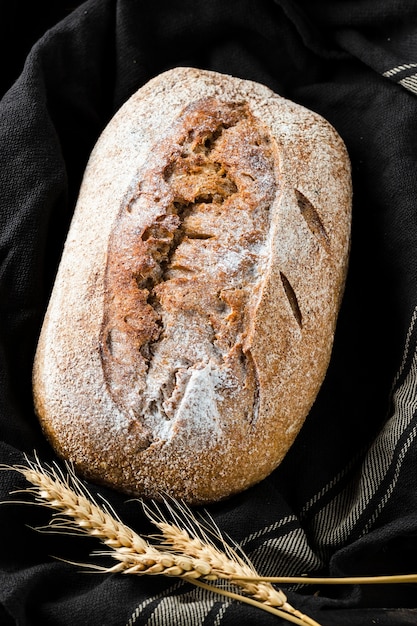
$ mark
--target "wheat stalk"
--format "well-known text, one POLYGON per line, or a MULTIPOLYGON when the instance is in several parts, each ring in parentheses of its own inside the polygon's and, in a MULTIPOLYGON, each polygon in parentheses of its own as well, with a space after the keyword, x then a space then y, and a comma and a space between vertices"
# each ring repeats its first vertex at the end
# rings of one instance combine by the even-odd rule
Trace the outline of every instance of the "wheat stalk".
POLYGON ((100 507, 68 465, 66 476, 58 466, 43 468, 36 457, 34 463, 27 458, 27 466, 14 466, 0 465, 0 469, 19 471, 33 486, 19 491, 33 495, 36 504, 48 507, 55 512, 47 527, 38 530, 83 534, 98 538, 110 551, 97 554, 110 555, 118 562, 110 568, 92 564, 77 564, 100 572, 145 575, 160 575, 180 577, 195 585, 215 593, 250 604, 301 626, 320 626, 316 621, 293 608, 288 602, 284 593, 274 588, 271 584, 376 584, 417 583, 417 574, 331 578, 301 576, 297 577, 260 577, 242 553, 224 541, 222 534, 213 521, 203 523, 198 520, 190 509, 173 500, 166 500, 165 505, 175 523, 169 522, 155 503, 153 507, 143 504, 145 512, 160 532, 160 546, 152 545, 122 522, 109 504, 104 502, 100 507), (244 593, 252 597, 235 593, 230 590, 209 584, 204 581, 225 581, 241 588, 244 593), (221 549, 212 540, 213 536, 221 549))
POLYGON ((100 539, 104 544, 112 549, 112 556, 119 562, 106 570, 110 572, 120 572, 152 575, 163 573, 168 576, 197 577, 209 574, 209 569, 201 563, 194 563, 192 559, 162 552, 153 546, 118 519, 114 511, 107 510, 110 505, 100 507, 86 491, 81 483, 68 467, 68 478, 62 474, 57 465, 46 470, 38 463, 27 460, 28 466, 14 466, 10 468, 22 474, 34 487, 21 491, 32 495, 36 503, 50 508, 57 512, 46 529, 61 532, 76 532, 100 539))
POLYGON ((189 509, 177 507, 188 516, 194 531, 199 523, 199 533, 205 537, 206 542, 160 517, 152 513, 149 507, 144 508, 162 534, 163 543, 158 547, 151 544, 123 523, 107 502, 100 507, 68 465, 66 476, 58 466, 43 467, 35 456, 35 461, 26 460, 27 466, 0 466, 0 469, 14 470, 22 474, 33 486, 19 492, 31 494, 37 504, 51 508, 54 513, 48 526, 42 529, 68 533, 78 533, 98 538, 112 551, 99 554, 111 555, 118 562, 109 568, 96 565, 78 564, 100 572, 145 575, 160 575, 180 577, 196 585, 216 593, 251 604, 301 626, 320 626, 316 621, 298 611, 288 603, 284 593, 274 588, 270 583, 243 580, 248 577, 257 578, 257 573, 250 564, 222 540, 223 552, 217 548, 189 509), (249 597, 228 590, 202 581, 225 581, 238 585, 249 597))
MULTIPOLYGON (((240 579, 243 582, 267 582, 275 584, 311 584, 316 585, 320 584, 331 585, 347 585, 388 584, 404 584, 417 583, 417 574, 394 574, 396 575, 356 576, 334 577, 291 576, 281 576, 277 577, 271 576, 246 576, 240 579)), ((236 576, 236 582, 240 578, 236 576)))
POLYGON ((153 508, 143 504, 144 509, 153 524, 161 531, 161 536, 155 536, 165 548, 175 554, 184 554, 209 564, 213 575, 220 579, 228 578, 228 580, 238 585, 249 595, 271 606, 277 606, 284 607, 287 599, 284 593, 270 585, 247 579, 257 575, 251 563, 238 554, 238 552, 225 542, 220 531, 212 519, 210 526, 199 521, 194 514, 185 504, 174 501, 174 506, 170 505, 169 501, 165 500, 166 507, 169 511, 171 519, 176 520, 180 523, 175 524, 167 520, 161 512, 161 509, 154 504, 153 508), (210 536, 216 538, 222 549, 216 546, 210 536))
POLYGON ((290 605, 284 593, 280 590, 275 589, 271 584, 262 581, 245 555, 240 556, 236 549, 224 540, 222 534, 212 518, 204 523, 198 520, 190 509, 183 503, 174 500, 172 507, 169 501, 165 500, 165 505, 169 512, 171 518, 178 521, 180 525, 167 521, 159 508, 154 504, 153 508, 144 505, 145 511, 153 523, 161 532, 161 536, 157 537, 165 548, 177 554, 181 553, 209 564, 213 575, 221 579, 227 579, 232 583, 240 587, 244 593, 270 607, 278 607, 300 620, 302 624, 316 625, 316 622, 290 605), (212 537, 221 545, 220 550, 213 541, 212 537), (183 526, 189 526, 188 530, 183 526))

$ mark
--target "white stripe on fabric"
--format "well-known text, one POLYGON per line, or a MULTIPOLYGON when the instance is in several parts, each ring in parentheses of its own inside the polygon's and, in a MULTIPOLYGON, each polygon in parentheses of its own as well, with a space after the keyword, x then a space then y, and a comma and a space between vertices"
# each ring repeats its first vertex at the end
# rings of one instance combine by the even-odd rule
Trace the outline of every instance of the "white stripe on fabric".
POLYGON ((220 607, 213 623, 213 626, 220 626, 221 623, 225 613, 227 609, 232 603, 232 601, 225 601, 220 607))
POLYGON ((146 626, 201 626, 204 620, 216 601, 217 597, 203 589, 195 588, 188 593, 175 596, 165 595, 159 602, 146 624, 146 626))
POLYGON ((400 453, 398 461, 395 468, 394 477, 387 489, 385 494, 372 516, 365 527, 362 534, 366 534, 371 526, 373 525, 382 510, 392 494, 399 477, 403 460, 417 434, 417 426, 415 426, 408 437, 406 442, 400 453))
MULTIPOLYGON (((417 352, 415 350, 410 368, 404 380, 393 393, 393 412, 367 453, 356 482, 352 481, 312 518, 316 544, 320 547, 319 553, 313 551, 303 529, 298 527, 281 536, 268 539, 255 550, 249 553, 249 557, 257 570, 264 575, 292 575, 320 568, 328 552, 344 544, 365 511, 370 499, 376 495, 393 464, 393 477, 380 497, 378 505, 365 524, 364 532, 368 531, 390 499, 401 472, 403 462, 417 434, 417 424, 411 431, 401 449, 397 450, 399 440, 409 426, 417 409, 417 352)), ((213 609, 216 600, 199 588, 176 597, 169 596, 185 583, 181 581, 164 592, 148 599, 138 606, 126 626, 132 626, 149 603, 160 600, 146 626, 201 626, 209 611, 213 609)), ((290 523, 299 521, 295 515, 289 515, 247 536, 241 543, 241 547, 290 523)), ((305 504, 302 510, 303 515, 322 499, 351 469, 352 462, 305 504)), ((404 371, 410 350, 411 339, 417 319, 417 306, 413 313, 405 343, 403 357, 393 385, 397 383, 404 371)), ((215 620, 215 626, 219 626, 230 603, 224 601, 219 607, 215 620)))
POLYGON ((303 517, 316 503, 320 501, 325 494, 329 492, 332 488, 336 486, 339 481, 348 473, 355 462, 355 459, 352 459, 350 463, 341 471, 326 485, 305 504, 301 511, 301 517, 303 517))
POLYGON ((407 69, 411 69, 415 67, 417 67, 417 63, 412 63, 408 64, 405 64, 397 66, 391 69, 384 72, 383 75, 385 77, 390 77, 402 71, 407 69))
POLYGON ((247 536, 240 544, 242 547, 254 540, 279 528, 287 524, 299 520, 295 515, 291 515, 286 517, 279 520, 273 524, 266 527, 258 531, 247 536))
POLYGON ((410 91, 415 94, 417 94, 417 74, 414 74, 414 75, 401 79, 399 82, 401 85, 410 91))
MULTIPOLYGON (((392 465, 395 461, 394 477, 381 497, 379 506, 373 513, 366 525, 368 529, 378 516, 388 501, 393 491, 399 475, 403 461, 409 448, 417 433, 417 429, 414 428, 401 450, 396 452, 400 438, 409 426, 417 410, 417 353, 415 351, 408 375, 393 395, 394 408, 392 416, 386 423, 367 454, 362 466, 361 472, 356 483, 351 483, 330 502, 316 514, 313 524, 317 542, 324 556, 328 549, 344 544, 365 510, 371 498, 375 496, 392 465)), ((416 322, 414 314, 410 327, 410 331, 416 322)), ((409 339, 405 349, 409 350, 409 339)), ((402 364, 407 359, 405 354, 402 364)))
MULTIPOLYGON (((202 589, 194 588, 190 591, 179 595, 172 595, 179 589, 187 584, 186 581, 181 580, 166 590, 149 598, 137 606, 125 626, 134 626, 138 619, 143 616, 143 612, 149 604, 159 601, 145 625, 148 626, 197 626, 201 626, 206 616, 213 608, 216 602, 219 603, 219 598, 202 589)), ((219 626, 227 609, 232 603, 232 601, 226 600, 220 604, 212 626, 219 626)))
POLYGON ((409 351, 410 342, 412 334, 417 318, 417 306, 414 310, 409 328, 406 337, 405 345, 404 349, 403 358, 399 369, 394 379, 392 387, 392 392, 395 386, 403 372, 408 357, 409 351))
POLYGON ((265 576, 283 576, 300 575, 321 568, 323 564, 320 559, 309 546, 305 533, 302 528, 296 528, 285 535, 278 537, 274 537, 266 541, 254 551, 250 553, 250 559, 256 570, 261 574, 265 576))
POLYGON ((171 594, 181 587, 185 585, 185 581, 180 581, 166 590, 156 595, 146 599, 146 600, 136 607, 130 618, 126 624, 126 626, 133 626, 140 615, 147 606, 152 603, 164 597, 168 594, 171 594))

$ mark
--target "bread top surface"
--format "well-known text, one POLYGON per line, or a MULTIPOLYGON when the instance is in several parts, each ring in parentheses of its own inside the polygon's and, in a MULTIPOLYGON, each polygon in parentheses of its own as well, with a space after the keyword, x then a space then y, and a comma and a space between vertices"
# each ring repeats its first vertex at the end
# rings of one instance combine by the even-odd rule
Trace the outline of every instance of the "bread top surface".
POLYGON ((255 421, 258 410, 258 385, 254 363, 244 341, 251 331, 254 310, 268 262, 268 243, 270 228, 270 208, 278 191, 276 158, 270 133, 251 114, 246 104, 207 98, 194 102, 186 108, 163 139, 152 151, 152 156, 138 174, 118 215, 110 236, 105 281, 104 317, 101 338, 103 368, 107 385, 115 403, 141 421, 145 447, 158 438, 172 436, 180 421, 203 421, 203 396, 210 395, 207 408, 214 432, 222 428, 215 420, 216 400, 211 396, 221 393, 223 406, 229 397, 244 420, 255 421))
POLYGON ((347 265, 349 246, 351 189, 349 163, 343 143, 331 126, 317 115, 278 96, 262 85, 212 72, 181 67, 156 77, 132 96, 108 125, 91 155, 40 338, 34 369, 35 405, 45 432, 60 455, 71 460, 83 475, 131 493, 155 497, 162 491, 195 503, 220 499, 250 486, 267 475, 281 461, 298 432, 316 396, 328 366, 347 265))

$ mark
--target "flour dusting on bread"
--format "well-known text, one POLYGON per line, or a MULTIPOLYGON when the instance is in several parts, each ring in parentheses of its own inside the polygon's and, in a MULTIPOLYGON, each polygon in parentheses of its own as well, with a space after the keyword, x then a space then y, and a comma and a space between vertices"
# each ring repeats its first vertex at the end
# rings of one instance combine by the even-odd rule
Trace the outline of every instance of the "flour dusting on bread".
POLYGON ((175 428, 157 426, 161 422, 174 419, 200 440, 200 447, 206 446, 199 411, 206 424, 211 411, 216 428, 222 427, 216 417, 216 406, 226 394, 233 394, 242 415, 251 422, 256 420, 258 381, 246 336, 250 333, 250 315, 265 276, 265 252, 270 226, 270 208, 277 192, 278 184, 272 137, 244 104, 210 99, 200 100, 187 107, 177 119, 173 129, 151 150, 152 158, 136 176, 130 192, 122 206, 110 238, 107 264, 102 339, 102 358, 106 381, 116 403, 137 417, 154 437, 175 433, 175 428), (200 410, 196 409, 198 397, 200 393, 200 410))
POLYGON ((288 451, 315 400, 328 367, 347 268, 350 236, 351 186, 349 161, 343 141, 325 119, 253 82, 205 70, 178 67, 156 77, 136 92, 115 115, 100 137, 89 160, 38 345, 33 376, 35 405, 42 427, 58 454, 74 463, 76 470, 85 477, 131 494, 154 498, 166 492, 193 504, 219 500, 254 485, 273 471, 288 451))

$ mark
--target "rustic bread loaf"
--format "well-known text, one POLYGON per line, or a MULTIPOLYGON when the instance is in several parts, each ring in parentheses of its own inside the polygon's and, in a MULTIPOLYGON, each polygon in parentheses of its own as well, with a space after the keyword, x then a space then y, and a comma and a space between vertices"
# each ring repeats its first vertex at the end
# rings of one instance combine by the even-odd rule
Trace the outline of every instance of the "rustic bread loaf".
POLYGON ((294 440, 315 399, 328 367, 348 261, 351 202, 350 166, 344 144, 333 128, 321 117, 255 83, 212 72, 179 67, 153 79, 130 98, 104 130, 89 160, 39 341, 33 375, 35 407, 45 433, 60 456, 73 462, 80 475, 131 494, 157 498, 162 492, 195 504, 218 500, 254 485, 276 468, 294 440))

